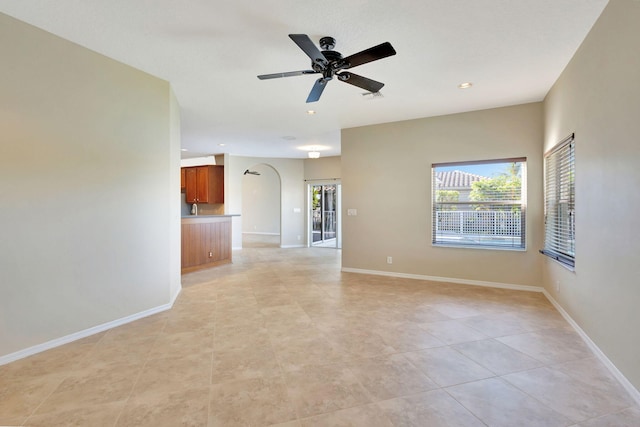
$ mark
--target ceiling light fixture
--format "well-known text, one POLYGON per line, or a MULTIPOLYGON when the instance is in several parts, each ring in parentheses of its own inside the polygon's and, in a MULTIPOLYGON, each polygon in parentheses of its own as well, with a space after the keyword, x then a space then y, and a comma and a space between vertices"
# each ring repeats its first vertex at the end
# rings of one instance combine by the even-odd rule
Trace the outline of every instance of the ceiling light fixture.
POLYGON ((185 148, 181 148, 182 153, 183 152, 187 151, 189 150, 185 148))
POLYGON ((378 91, 379 92, 368 92, 362 93, 362 96, 367 98, 368 99, 382 98, 383 97, 382 93, 378 91))
POLYGON ((308 153, 308 157, 312 159, 316 159, 320 157, 320 152, 316 151, 309 151, 308 153))
POLYGON ((226 145, 225 143, 219 143, 218 145, 222 147, 226 145))
POLYGON ((470 82, 464 82, 458 85, 459 90, 460 89, 466 89, 471 88, 473 84, 470 82))
POLYGON ((307 114, 309 115, 313 115, 317 113, 316 112, 315 110, 307 110, 307 114))

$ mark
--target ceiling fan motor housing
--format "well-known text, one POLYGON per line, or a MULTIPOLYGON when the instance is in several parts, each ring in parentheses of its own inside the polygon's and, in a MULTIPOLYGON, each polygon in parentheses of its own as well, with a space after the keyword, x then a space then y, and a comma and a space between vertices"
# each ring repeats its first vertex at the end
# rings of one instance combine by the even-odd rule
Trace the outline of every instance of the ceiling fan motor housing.
POLYGON ((334 49, 336 42, 335 38, 329 36, 325 36, 320 39, 319 43, 320 47, 324 50, 330 50, 334 49))

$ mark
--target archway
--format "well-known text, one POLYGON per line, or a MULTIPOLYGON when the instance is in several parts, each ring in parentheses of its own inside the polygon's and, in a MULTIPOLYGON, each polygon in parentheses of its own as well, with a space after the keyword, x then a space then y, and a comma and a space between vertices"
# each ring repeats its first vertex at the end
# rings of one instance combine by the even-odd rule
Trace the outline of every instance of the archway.
POLYGON ((245 171, 242 183, 242 247, 280 247, 281 241, 281 180, 279 174, 270 164, 256 164, 245 171))

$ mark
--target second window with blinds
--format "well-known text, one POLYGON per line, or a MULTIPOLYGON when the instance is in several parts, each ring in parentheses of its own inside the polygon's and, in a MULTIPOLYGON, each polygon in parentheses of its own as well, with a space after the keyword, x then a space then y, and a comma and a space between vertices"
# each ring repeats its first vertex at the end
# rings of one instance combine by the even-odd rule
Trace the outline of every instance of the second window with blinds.
POLYGON ((526 157, 489 160, 432 164, 432 243, 436 246, 447 246, 512 250, 524 250, 526 242, 525 234, 526 224, 526 157))

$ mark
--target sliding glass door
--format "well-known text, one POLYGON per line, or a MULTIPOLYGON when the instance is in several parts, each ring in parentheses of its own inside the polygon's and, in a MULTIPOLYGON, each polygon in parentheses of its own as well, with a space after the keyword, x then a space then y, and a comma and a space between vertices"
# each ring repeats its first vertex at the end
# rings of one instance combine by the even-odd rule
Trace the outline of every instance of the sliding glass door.
POLYGON ((326 185, 310 185, 310 202, 311 208, 310 223, 311 245, 315 246, 336 248, 341 246, 339 236, 339 208, 340 184, 330 184, 326 185))

